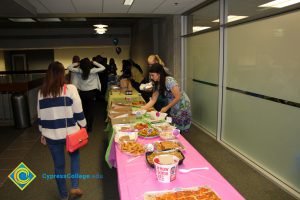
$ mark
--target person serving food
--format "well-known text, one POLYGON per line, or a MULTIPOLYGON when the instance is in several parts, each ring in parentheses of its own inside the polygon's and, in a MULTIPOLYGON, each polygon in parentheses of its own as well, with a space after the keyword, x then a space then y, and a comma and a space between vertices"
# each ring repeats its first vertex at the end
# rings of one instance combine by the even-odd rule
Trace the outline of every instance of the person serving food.
POLYGON ((164 113, 168 113, 176 127, 182 131, 180 132, 188 132, 191 124, 191 106, 190 101, 187 95, 184 91, 181 91, 176 80, 168 74, 165 71, 162 65, 156 63, 151 66, 149 70, 150 77, 154 84, 152 91, 152 95, 150 101, 145 105, 141 109, 147 110, 154 106, 155 102, 156 103, 160 104, 161 109, 159 111, 164 113))

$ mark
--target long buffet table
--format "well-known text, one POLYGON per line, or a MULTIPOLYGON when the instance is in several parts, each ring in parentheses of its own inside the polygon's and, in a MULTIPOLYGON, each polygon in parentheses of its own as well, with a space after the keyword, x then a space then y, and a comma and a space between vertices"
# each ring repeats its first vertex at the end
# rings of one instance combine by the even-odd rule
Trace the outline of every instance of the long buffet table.
MULTIPOLYGON (((170 183, 161 183, 157 181, 156 176, 155 169, 149 166, 146 161, 145 156, 134 158, 123 153, 119 149, 115 144, 114 147, 116 150, 116 158, 118 177, 120 199, 125 200, 143 199, 144 192, 152 191, 169 190, 176 188, 183 188, 199 186, 207 186, 217 193, 222 200, 233 200, 244 199, 214 168, 199 152, 193 148, 191 144, 184 139, 180 134, 177 139, 187 148, 183 152, 185 157, 183 164, 178 166, 179 169, 182 168, 186 169, 198 167, 208 167, 208 170, 202 170, 192 171, 188 173, 181 173, 177 171, 176 179, 170 183)), ((139 138, 137 141, 144 144, 151 143, 159 139, 143 139, 139 138)))
MULTIPOLYGON (((171 190, 175 188, 186 188, 204 186, 211 188, 222 200, 233 200, 244 199, 234 187, 230 185, 198 151, 193 148, 193 146, 180 135, 176 138, 185 146, 185 150, 183 152, 185 158, 182 164, 177 167, 185 169, 203 167, 209 167, 205 170, 192 171, 188 173, 181 173, 177 171, 176 179, 170 183, 161 183, 157 181, 156 176, 155 169, 148 165, 144 155, 135 157, 130 156, 121 152, 114 140, 113 133, 110 139, 110 145, 107 151, 106 159, 109 165, 117 168, 118 176, 118 182, 120 198, 122 200, 143 200, 145 192, 154 191, 171 190)), ((159 136, 158 138, 147 139, 143 138, 138 138, 137 142, 144 144, 152 143, 155 141, 159 140, 159 136)), ((109 100, 113 102, 113 97, 109 100)), ((112 126, 109 131, 113 131, 112 126)))
MULTIPOLYGON (((106 99, 108 103, 107 111, 109 112, 112 103, 126 103, 134 101, 141 101, 143 100, 140 94, 135 90, 133 90, 131 95, 126 95, 123 93, 119 91, 108 90, 106 95, 106 99)), ((115 150, 115 148, 113 148, 113 135, 112 122, 108 115, 107 122, 107 126, 105 129, 108 135, 109 144, 105 155, 105 159, 109 167, 116 167, 115 150)))

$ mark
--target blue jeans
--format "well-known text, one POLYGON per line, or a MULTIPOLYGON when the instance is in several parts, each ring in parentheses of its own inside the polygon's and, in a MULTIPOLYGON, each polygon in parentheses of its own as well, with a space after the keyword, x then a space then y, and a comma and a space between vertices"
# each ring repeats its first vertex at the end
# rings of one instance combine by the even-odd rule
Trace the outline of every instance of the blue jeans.
MULTIPOLYGON (((46 137, 47 145, 51 153, 54 163, 55 175, 65 175, 65 143, 66 143, 65 139, 58 140, 54 140, 47 138, 46 137)), ((79 150, 76 151, 72 153, 69 153, 71 160, 71 174, 79 174, 79 150)), ((68 194, 68 192, 66 184, 66 179, 64 178, 56 178, 56 181, 61 198, 67 198, 68 194)), ((71 184, 72 188, 78 188, 79 184, 79 182, 78 178, 71 178, 71 184)))

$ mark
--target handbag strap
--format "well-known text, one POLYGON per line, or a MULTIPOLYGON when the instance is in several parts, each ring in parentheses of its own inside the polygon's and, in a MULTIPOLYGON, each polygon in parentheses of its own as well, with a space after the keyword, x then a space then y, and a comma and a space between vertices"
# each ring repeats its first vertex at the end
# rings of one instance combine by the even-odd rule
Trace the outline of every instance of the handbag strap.
POLYGON ((64 103, 65 117, 65 122, 66 136, 68 135, 67 126, 67 119, 66 104, 66 92, 67 88, 66 84, 64 84, 63 89, 64 99, 64 103))

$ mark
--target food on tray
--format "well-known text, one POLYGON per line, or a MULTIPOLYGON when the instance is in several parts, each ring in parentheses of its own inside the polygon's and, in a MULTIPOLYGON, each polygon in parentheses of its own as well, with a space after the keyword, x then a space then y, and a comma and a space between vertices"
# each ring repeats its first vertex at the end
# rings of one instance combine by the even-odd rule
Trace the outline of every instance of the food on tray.
POLYGON ((119 140, 120 142, 129 141, 130 139, 129 135, 125 135, 120 137, 119 136, 119 140))
POLYGON ((154 143, 155 146, 158 151, 161 151, 171 149, 184 149, 184 148, 181 143, 177 140, 168 140, 166 141, 159 141, 154 143))
POLYGON ((160 125, 156 125, 154 126, 162 130, 163 131, 168 131, 173 130, 177 127, 172 126, 168 124, 164 124, 160 125))
POLYGON ((177 164, 182 164, 183 161, 185 157, 184 156, 180 150, 171 150, 169 151, 153 152, 147 152, 146 155, 146 159, 148 164, 152 167, 154 167, 154 165, 153 160, 155 156, 162 155, 173 155, 179 158, 179 163, 177 164))
POLYGON ((133 127, 136 129, 141 130, 147 128, 148 128, 148 124, 144 123, 138 123, 133 127))
POLYGON ((136 156, 145 153, 145 149, 144 149, 143 145, 137 142, 131 141, 127 142, 124 142, 120 144, 120 148, 122 152, 128 153, 128 154, 136 156))
POLYGON ((135 131, 130 127, 121 127, 120 130, 122 132, 126 132, 135 131))
POLYGON ((145 102, 143 101, 136 101, 132 102, 132 105, 135 106, 140 106, 145 105, 145 102))
POLYGON ((170 139, 174 139, 176 137, 173 135, 173 131, 161 131, 163 132, 159 132, 161 133, 159 134, 162 139, 166 140, 170 139))
POLYGON ((189 200, 193 199, 210 200, 221 200, 221 199, 214 191, 207 187, 199 187, 195 188, 191 188, 189 190, 188 188, 180 190, 181 191, 174 190, 153 192, 146 192, 144 195, 144 200, 189 200))
POLYGON ((145 128, 141 130, 139 130, 138 135, 144 137, 155 137, 159 136, 159 131, 157 129, 153 128, 145 128))
POLYGON ((116 133, 117 132, 123 132, 121 133, 126 132, 137 132, 131 124, 115 124, 113 127, 116 133))
POLYGON ((136 132, 117 132, 115 135, 115 142, 117 143, 121 143, 127 141, 136 141, 138 137, 138 133, 136 132))

